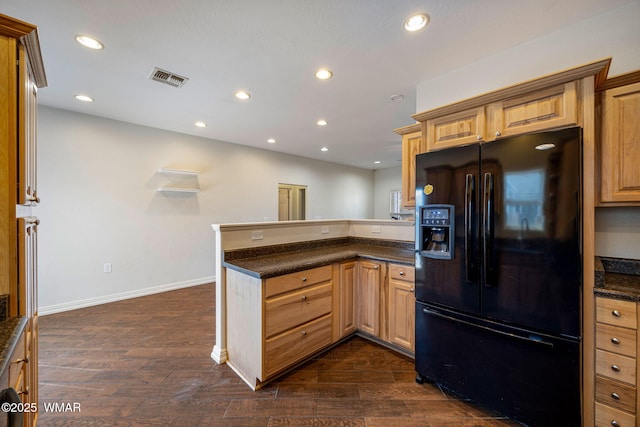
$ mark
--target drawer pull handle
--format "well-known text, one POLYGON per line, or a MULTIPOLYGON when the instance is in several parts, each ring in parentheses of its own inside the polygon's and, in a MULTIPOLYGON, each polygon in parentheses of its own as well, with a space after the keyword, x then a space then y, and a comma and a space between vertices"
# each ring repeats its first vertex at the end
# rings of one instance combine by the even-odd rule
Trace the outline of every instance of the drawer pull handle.
POLYGON ((405 275, 404 271, 400 271, 399 274, 400 276, 404 276, 405 275))
POLYGON ((410 292, 413 293, 415 292, 415 288, 410 288, 410 292))
POLYGON ((611 397, 615 400, 620 400, 620 395, 614 392, 612 394, 611 392, 611 397))
POLYGON ((303 331, 301 332, 302 336, 306 336, 307 334, 307 332, 305 331, 303 331))
POLYGON ((303 301, 303 302, 307 300, 307 296, 302 296, 301 300, 303 301))
POLYGON ((621 314, 619 310, 613 310, 612 313, 613 316, 617 317, 621 317, 621 314))
POLYGON ((620 367, 616 365, 612 365, 611 368, 614 372, 618 372, 620 371, 620 367))
POLYGON ((612 339, 611 337, 611 342, 616 345, 619 345, 620 344, 620 340, 618 338, 614 337, 612 339))
POLYGON ((612 426, 615 427, 620 427, 620 423, 617 421, 616 420, 612 420, 611 423, 612 426))
POLYGON ((302 280, 302 282, 306 282, 307 281, 307 277, 303 277, 302 280))

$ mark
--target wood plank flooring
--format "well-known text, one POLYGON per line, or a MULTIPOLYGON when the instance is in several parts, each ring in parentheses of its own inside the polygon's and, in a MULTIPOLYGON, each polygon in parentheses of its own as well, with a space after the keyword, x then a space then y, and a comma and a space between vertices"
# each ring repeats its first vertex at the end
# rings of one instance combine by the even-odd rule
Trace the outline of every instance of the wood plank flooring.
POLYGON ((415 383, 413 360, 359 337, 350 339, 259 391, 253 392, 225 365, 218 365, 210 358, 215 332, 214 286, 210 284, 41 317, 40 322, 40 411, 39 426, 229 426, 237 427, 322 426, 410 427, 415 426, 515 426, 520 425, 471 403, 458 400, 432 385, 415 383), (63 405, 69 412, 45 410, 44 403, 63 405))

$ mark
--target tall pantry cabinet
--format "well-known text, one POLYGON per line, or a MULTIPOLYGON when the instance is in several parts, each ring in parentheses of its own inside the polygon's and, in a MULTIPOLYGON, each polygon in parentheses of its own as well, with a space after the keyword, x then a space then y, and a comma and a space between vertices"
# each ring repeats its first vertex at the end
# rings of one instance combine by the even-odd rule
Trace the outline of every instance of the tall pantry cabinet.
MULTIPOLYGON (((0 294, 6 302, 5 317, 26 317, 26 325, 21 334, 15 354, 25 355, 18 361, 21 367, 16 384, 11 384, 16 390, 24 403, 38 404, 38 349, 37 274, 37 232, 39 221, 31 209, 39 203, 36 175, 36 139, 37 89, 47 85, 40 49, 37 30, 35 26, 4 15, 0 14, 0 294)), ((37 423, 37 413, 25 412, 23 425, 32 426, 37 423)))

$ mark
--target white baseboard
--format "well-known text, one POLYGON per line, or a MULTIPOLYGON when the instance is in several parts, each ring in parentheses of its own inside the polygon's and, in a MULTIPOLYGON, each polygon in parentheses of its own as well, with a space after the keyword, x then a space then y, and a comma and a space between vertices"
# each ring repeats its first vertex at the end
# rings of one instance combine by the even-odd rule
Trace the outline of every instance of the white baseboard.
POLYGON ((130 291, 114 294, 98 297, 80 300, 59 304, 38 307, 38 312, 39 316, 43 316, 102 304, 150 295, 200 285, 215 282, 215 276, 202 278, 156 286, 137 290, 130 291))

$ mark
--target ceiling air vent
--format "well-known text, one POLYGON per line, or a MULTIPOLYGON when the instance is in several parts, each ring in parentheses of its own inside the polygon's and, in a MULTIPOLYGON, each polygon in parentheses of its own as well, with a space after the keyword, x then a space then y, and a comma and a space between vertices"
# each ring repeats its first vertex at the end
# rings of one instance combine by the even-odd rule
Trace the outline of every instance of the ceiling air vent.
POLYGON ((182 87, 188 80, 188 78, 180 76, 174 73, 164 70, 158 68, 154 68, 149 76, 150 79, 159 82, 175 87, 182 87))

